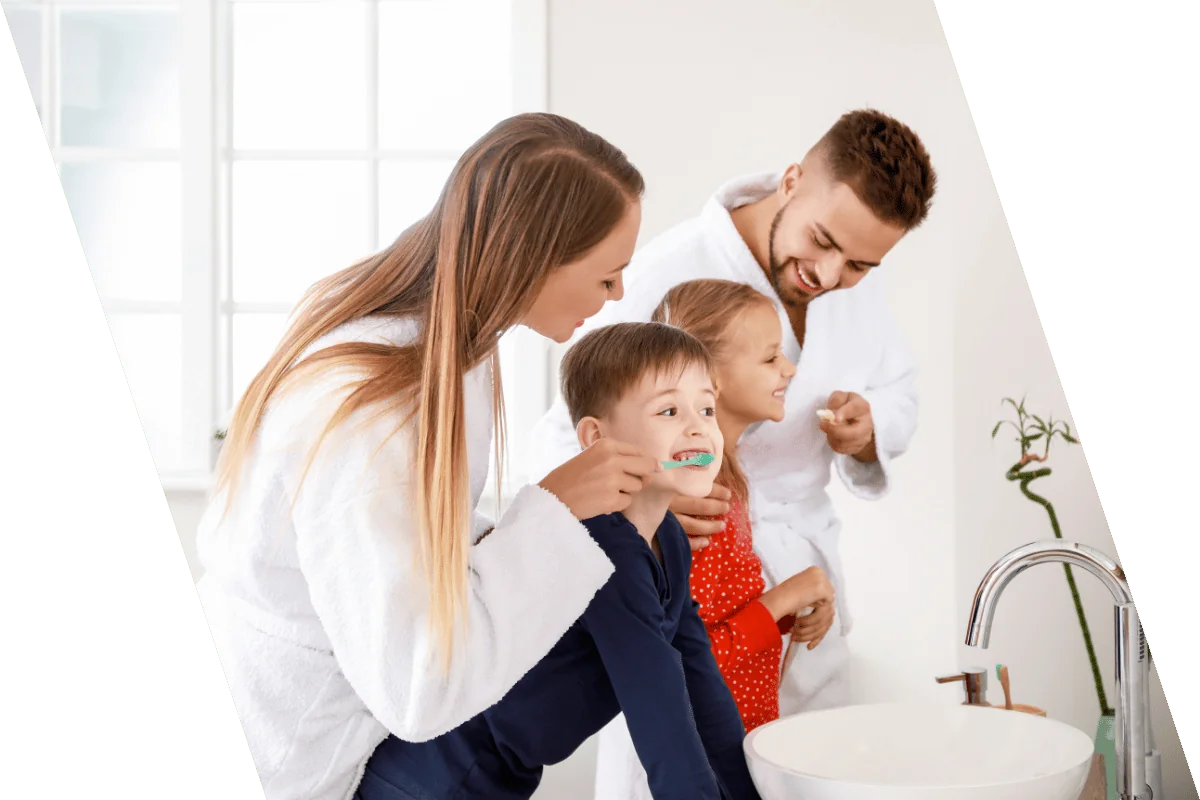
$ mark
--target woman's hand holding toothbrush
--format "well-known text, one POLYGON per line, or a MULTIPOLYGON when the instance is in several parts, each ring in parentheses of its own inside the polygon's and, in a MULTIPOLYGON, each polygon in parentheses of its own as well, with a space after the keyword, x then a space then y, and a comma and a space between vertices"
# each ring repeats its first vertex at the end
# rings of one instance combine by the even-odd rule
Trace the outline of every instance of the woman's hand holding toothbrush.
POLYGON ((643 454, 638 448, 607 438, 601 438, 582 452, 553 471, 538 484, 557 497, 580 520, 623 510, 628 507, 634 495, 641 491, 653 475, 664 470, 660 462, 643 454))

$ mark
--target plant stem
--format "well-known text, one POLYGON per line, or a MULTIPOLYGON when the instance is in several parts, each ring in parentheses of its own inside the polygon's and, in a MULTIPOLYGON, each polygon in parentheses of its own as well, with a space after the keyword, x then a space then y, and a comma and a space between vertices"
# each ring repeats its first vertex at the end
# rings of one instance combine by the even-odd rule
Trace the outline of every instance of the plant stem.
MULTIPOLYGON (((1063 567, 1074 604, 1089 659, 1102 716, 1115 713, 1107 704, 1106 695, 1088 623, 1070 564, 1064 564, 1063 567)), ((1019 463, 1010 468, 1006 476, 1009 480, 1020 481, 1020 490, 1027 498, 1043 507, 1047 512, 1055 537, 1059 539, 1063 538, 1054 508, 1048 500, 1032 492, 1028 485, 1034 480, 1051 474, 1051 469, 1043 468, 1026 472, 1021 472, 1022 464, 1019 463)))

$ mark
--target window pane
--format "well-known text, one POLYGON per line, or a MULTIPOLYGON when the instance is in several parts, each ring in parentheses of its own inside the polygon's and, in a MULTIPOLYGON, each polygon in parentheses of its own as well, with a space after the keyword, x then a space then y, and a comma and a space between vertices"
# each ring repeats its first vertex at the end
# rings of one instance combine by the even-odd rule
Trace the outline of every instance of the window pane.
POLYGON ((232 318, 232 360, 233 404, 238 402, 250 382, 267 361, 285 331, 287 314, 237 313, 232 318))
POLYGON ((182 457, 182 363, 181 318, 176 314, 108 314, 108 321, 133 399, 157 467, 161 471, 183 468, 182 457))
POLYGON ((510 4, 501 0, 382 0, 379 7, 380 67, 379 94, 380 145, 385 148, 409 148, 460 151, 512 112, 510 4))
POLYGON ((26 6, 13 7, 8 4, 0 3, 6 16, 17 51, 36 107, 41 116, 42 88, 42 13, 40 9, 26 6))
POLYGON ((178 301, 180 297, 181 253, 181 182, 179 165, 168 163, 66 163, 61 166, 61 180, 87 259, 102 298, 153 301, 178 301))
POLYGON ((367 165, 357 162, 236 162, 233 166, 232 188, 233 296, 236 302, 296 302, 312 283, 347 266, 369 254, 367 208, 367 165))
POLYGON ((382 161, 379 168, 379 233, 382 245, 394 241, 397 236, 412 224, 429 213, 437 199, 454 165, 453 161, 382 161))
POLYGON ((366 24, 364 4, 343 2, 325 3, 288 2, 235 5, 233 9, 233 145, 240 149, 299 149, 360 148, 366 146, 366 24))
POLYGON ((176 12, 156 10, 100 11, 62 10, 61 15, 61 143, 68 146, 177 148, 180 144, 179 101, 179 21, 176 12))

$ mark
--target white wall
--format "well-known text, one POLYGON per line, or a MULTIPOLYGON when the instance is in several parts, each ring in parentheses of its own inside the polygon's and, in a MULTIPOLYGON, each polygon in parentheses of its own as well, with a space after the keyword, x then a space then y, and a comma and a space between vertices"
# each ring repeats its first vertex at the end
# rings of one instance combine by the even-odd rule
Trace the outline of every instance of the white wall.
MULTIPOLYGON (((1029 391, 1031 404, 1066 416, 1067 410, 932 3, 879 0, 741 0, 608 0, 603 4, 550 0, 550 109, 590 126, 627 150, 648 181, 642 241, 697 211, 719 183, 742 172, 780 168, 797 159, 842 111, 870 104, 907 121, 925 139, 940 174, 940 189, 929 221, 899 245, 884 267, 897 319, 922 363, 920 427, 911 451, 897 464, 895 490, 881 503, 866 504, 836 494, 845 525, 843 547, 856 626, 852 639, 856 701, 907 697, 956 703, 956 688, 937 686, 932 678, 973 662, 1010 664, 1017 697, 1091 733, 1096 719, 1087 665, 1060 569, 1032 570, 1011 587, 997 615, 992 649, 984 659, 960 646, 973 587, 990 562, 1016 544, 1051 534, 1043 518, 1003 477, 1013 451, 988 439, 1003 395, 1029 391)), ((1059 451, 1046 487, 1056 501, 1067 535, 1114 552, 1080 448, 1059 451)), ((565 763, 549 769, 538 799, 590 797, 595 744, 590 742, 565 763)), ((1156 721, 1171 800, 1197 797, 1156 682, 1156 721)), ((1080 578, 1106 674, 1111 675, 1111 605, 1091 580, 1080 578)), ((172 494, 169 499, 194 570, 192 538, 202 504, 195 495, 172 494)))

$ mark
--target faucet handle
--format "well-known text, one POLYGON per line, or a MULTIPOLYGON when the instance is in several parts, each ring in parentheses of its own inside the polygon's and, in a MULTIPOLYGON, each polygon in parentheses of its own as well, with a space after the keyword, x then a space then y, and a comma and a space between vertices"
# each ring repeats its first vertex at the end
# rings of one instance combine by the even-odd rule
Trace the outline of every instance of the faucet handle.
POLYGON ((988 705, 986 700, 987 678, 987 670, 983 668, 967 668, 962 672, 954 675, 935 678, 938 684, 942 684, 960 681, 964 683, 965 700, 963 705, 988 705))

